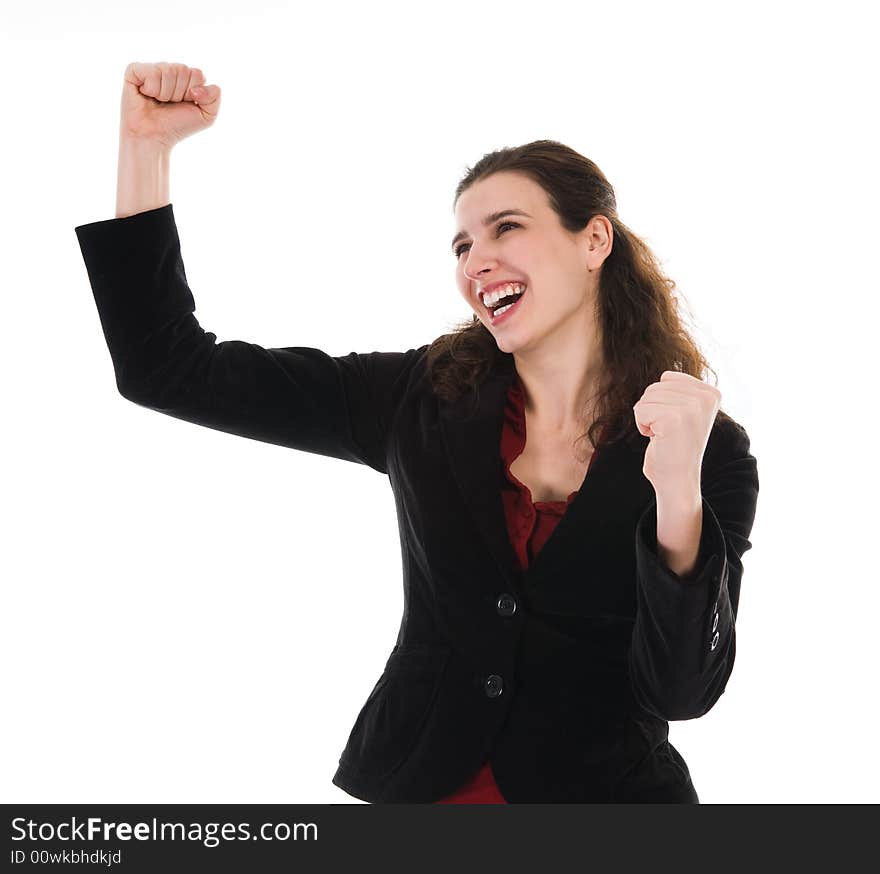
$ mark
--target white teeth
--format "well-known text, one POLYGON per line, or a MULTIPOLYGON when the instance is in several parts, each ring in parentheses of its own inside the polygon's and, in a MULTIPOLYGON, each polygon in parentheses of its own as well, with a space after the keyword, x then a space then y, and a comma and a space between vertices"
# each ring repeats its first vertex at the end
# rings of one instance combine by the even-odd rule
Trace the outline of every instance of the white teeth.
POLYGON ((516 304, 512 303, 504 306, 493 312, 493 319, 498 317, 501 314, 508 310, 516 304))
POLYGON ((523 283, 510 283, 487 293, 482 293, 482 297, 484 304, 488 307, 496 303, 503 297, 524 291, 527 286, 523 283))

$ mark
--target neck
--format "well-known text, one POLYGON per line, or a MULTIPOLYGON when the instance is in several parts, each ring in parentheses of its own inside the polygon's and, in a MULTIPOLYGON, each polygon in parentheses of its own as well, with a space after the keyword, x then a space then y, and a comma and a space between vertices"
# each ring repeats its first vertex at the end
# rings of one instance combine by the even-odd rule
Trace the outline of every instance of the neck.
POLYGON ((558 433, 582 432, 592 420, 590 412, 600 385, 602 370, 597 347, 585 342, 562 347, 555 347, 514 354, 516 369, 523 388, 525 412, 535 427, 543 431, 558 433))

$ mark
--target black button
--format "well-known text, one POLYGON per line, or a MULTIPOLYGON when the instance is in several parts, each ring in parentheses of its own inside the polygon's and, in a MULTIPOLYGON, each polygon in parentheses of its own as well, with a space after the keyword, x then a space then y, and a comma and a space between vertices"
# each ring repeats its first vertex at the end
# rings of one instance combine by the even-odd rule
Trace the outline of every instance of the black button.
POLYGON ((484 690, 487 696, 491 698, 499 697, 503 690, 503 681, 500 675, 492 674, 485 679, 484 690))
POLYGON ((499 615, 504 616, 509 616, 513 615, 516 609, 516 601, 513 595, 507 592, 504 592, 497 598, 496 609, 499 615))

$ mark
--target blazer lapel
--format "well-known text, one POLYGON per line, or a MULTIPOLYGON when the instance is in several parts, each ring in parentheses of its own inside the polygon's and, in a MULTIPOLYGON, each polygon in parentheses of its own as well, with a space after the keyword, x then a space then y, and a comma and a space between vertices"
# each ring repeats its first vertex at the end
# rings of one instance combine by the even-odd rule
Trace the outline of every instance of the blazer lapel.
POLYGON ((521 585, 522 574, 509 540, 501 493, 503 471, 500 450, 501 435, 507 391, 516 373, 512 354, 501 354, 489 374, 478 387, 476 396, 470 392, 454 403, 438 400, 440 425, 450 467, 483 541, 503 575, 515 590, 521 585))
POLYGON ((513 590, 527 590, 541 580, 542 585, 556 578, 563 582, 571 576, 564 571, 582 555, 598 554, 607 526, 619 533, 621 522, 635 520, 654 495, 651 485, 641 472, 648 438, 641 438, 638 445, 621 440, 599 452, 593 459, 581 487, 551 536, 525 573, 521 571, 509 539, 501 492, 505 478, 500 447, 507 392, 516 373, 513 355, 505 353, 499 355, 489 374, 479 386, 477 395, 467 394, 454 403, 438 400, 440 426, 450 467, 483 542, 513 590))

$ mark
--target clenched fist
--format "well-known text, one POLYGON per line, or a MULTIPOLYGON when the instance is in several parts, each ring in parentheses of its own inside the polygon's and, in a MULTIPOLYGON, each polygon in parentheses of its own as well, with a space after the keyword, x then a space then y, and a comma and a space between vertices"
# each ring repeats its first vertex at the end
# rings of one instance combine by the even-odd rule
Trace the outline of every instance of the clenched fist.
POLYGON ((134 140, 153 141, 170 149, 183 139, 212 125, 219 112, 221 93, 218 85, 205 86, 205 78, 201 70, 177 63, 142 63, 132 62, 125 70, 121 108, 120 135, 134 140))

